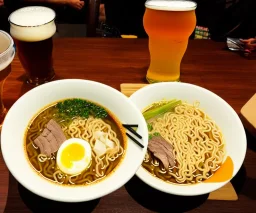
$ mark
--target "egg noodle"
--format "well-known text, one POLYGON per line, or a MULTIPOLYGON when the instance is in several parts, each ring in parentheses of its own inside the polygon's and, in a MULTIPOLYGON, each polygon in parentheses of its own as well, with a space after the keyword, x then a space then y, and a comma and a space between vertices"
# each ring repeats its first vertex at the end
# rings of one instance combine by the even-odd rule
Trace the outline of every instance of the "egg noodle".
POLYGON ((223 136, 219 128, 203 111, 198 108, 199 102, 192 105, 183 102, 182 104, 175 107, 174 112, 168 112, 163 115, 152 120, 148 123, 153 127, 149 134, 159 133, 164 139, 172 145, 176 163, 174 167, 167 170, 160 164, 158 159, 154 157, 152 153, 147 153, 142 166, 155 176, 169 182, 178 183, 194 183, 202 181, 209 178, 219 167, 223 161, 225 156, 223 136))
POLYGON ((90 167, 85 171, 80 174, 72 175, 68 175, 59 170, 56 163, 56 154, 54 153, 51 157, 47 157, 46 155, 38 153, 38 149, 33 142, 44 128, 46 124, 52 116, 52 110, 50 108, 40 113, 40 115, 32 122, 33 124, 29 129, 27 137, 28 142, 26 146, 28 154, 30 161, 36 170, 44 176, 55 182, 59 183, 68 184, 88 184, 99 180, 103 178, 111 172, 115 167, 117 163, 116 159, 122 155, 124 151, 123 147, 121 145, 116 133, 109 124, 105 122, 101 119, 97 119, 91 116, 87 119, 77 118, 73 119, 69 125, 64 121, 59 122, 61 126, 63 131, 68 138, 80 138, 85 140, 89 142, 92 148, 94 145, 96 140, 95 136, 95 132, 101 131, 107 134, 108 139, 114 142, 115 148, 107 150, 105 154, 100 157, 98 156, 92 150, 92 161, 90 167))

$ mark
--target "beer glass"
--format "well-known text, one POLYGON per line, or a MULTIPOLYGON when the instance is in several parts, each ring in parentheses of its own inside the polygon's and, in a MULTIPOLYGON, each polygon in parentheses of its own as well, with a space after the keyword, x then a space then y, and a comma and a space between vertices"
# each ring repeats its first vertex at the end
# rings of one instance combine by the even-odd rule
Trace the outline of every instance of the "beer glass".
POLYGON ((148 0, 145 4, 146 10, 143 19, 144 28, 149 37, 150 66, 149 66, 146 77, 149 83, 175 81, 179 81, 180 77, 180 67, 181 61, 187 48, 188 40, 196 25, 196 19, 195 10, 197 5, 194 1, 176 0, 148 0))
POLYGON ((11 63, 15 55, 14 43, 13 40, 10 35, 5 32, 0 30, 0 129, 2 126, 2 124, 6 114, 6 109, 4 106, 2 98, 3 89, 4 83, 8 75, 10 74, 11 70, 11 63))
POLYGON ((29 6, 17 10, 12 13, 9 17, 10 26, 10 31, 11 35, 14 39, 15 43, 17 47, 17 51, 20 61, 22 65, 25 70, 27 77, 27 82, 31 84, 36 85, 42 84, 51 80, 54 78, 55 74, 53 67, 53 60, 52 56, 53 44, 52 37, 56 31, 55 19, 56 13, 51 9, 46 7, 38 6, 29 6))

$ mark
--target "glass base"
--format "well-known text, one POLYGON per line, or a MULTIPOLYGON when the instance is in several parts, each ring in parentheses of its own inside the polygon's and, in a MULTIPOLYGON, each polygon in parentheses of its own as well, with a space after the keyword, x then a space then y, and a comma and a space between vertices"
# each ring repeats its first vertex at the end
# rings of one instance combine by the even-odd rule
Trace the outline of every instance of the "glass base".
POLYGON ((153 83, 167 82, 180 82, 180 78, 179 78, 176 80, 164 81, 160 81, 152 79, 151 79, 146 76, 146 81, 147 79, 148 83, 152 84, 153 83))
POLYGON ((0 115, 0 131, 1 131, 4 120, 7 113, 7 109, 5 107, 3 111, 0 115))
POLYGON ((26 83, 31 84, 29 85, 37 86, 51 81, 55 78, 55 74, 54 73, 51 77, 42 79, 36 78, 33 79, 27 78, 26 83))

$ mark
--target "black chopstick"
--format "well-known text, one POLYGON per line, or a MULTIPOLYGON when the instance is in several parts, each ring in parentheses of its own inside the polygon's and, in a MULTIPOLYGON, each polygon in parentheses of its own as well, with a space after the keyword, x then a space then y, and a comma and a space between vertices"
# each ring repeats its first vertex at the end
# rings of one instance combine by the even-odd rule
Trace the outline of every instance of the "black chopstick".
POLYGON ((135 130, 130 127, 127 127, 127 129, 140 139, 142 139, 142 136, 138 134, 135 130))
POLYGON ((144 148, 144 146, 134 138, 128 133, 125 134, 138 145, 142 148, 144 148))
POLYGON ((122 124, 123 126, 127 128, 129 127, 133 128, 131 127, 138 127, 138 125, 136 124, 122 124))
MULTIPOLYGON (((132 133, 137 137, 140 139, 142 139, 142 136, 137 133, 132 127, 138 127, 138 125, 136 124, 122 124, 123 126, 124 127, 132 133)), ((125 134, 138 145, 142 148, 144 148, 144 146, 138 141, 128 133, 125 134)))
POLYGON ((141 139, 142 139, 142 136, 137 133, 132 127, 138 127, 138 125, 132 124, 122 124, 122 125, 136 136, 141 139))

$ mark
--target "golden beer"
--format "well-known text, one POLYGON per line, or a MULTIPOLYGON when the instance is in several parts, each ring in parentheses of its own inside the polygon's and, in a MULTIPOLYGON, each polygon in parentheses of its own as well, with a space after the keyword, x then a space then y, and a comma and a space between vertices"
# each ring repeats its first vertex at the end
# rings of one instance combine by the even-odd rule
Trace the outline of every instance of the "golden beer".
POLYGON ((189 1, 178 1, 176 0, 172 1, 150 0, 145 3, 146 9, 143 20, 144 27, 149 37, 150 65, 146 77, 149 83, 175 81, 179 81, 180 77, 180 67, 181 61, 187 48, 188 40, 196 25, 196 17, 195 15, 196 3, 189 1))

